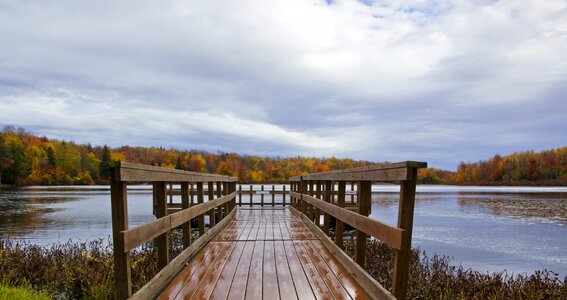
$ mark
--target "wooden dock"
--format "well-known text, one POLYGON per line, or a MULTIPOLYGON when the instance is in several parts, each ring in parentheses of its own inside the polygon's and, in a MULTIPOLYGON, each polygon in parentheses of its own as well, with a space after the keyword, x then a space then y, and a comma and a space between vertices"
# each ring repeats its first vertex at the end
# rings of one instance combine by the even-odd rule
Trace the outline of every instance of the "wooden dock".
POLYGON ((259 204, 251 198, 256 191, 243 192, 242 186, 237 187, 237 178, 125 163, 112 168, 111 186, 115 282, 115 299, 132 299, 405 299, 407 289, 417 169, 427 166, 424 162, 403 162, 291 177, 289 182, 290 190, 276 191, 274 187, 267 194, 272 200, 264 202, 264 186, 258 192, 261 196, 259 204), (369 218, 373 181, 400 184, 400 196, 397 227, 369 218), (153 195, 155 220, 132 228, 127 227, 127 184, 146 182, 153 184, 153 195), (132 295, 129 252, 142 244, 153 240, 157 248, 160 272, 132 295), (376 238, 394 249, 391 290, 386 290, 364 270, 367 258, 366 245, 368 238, 376 238), (174 258, 170 257, 168 232, 177 228, 182 230, 183 251, 174 258), (356 229, 355 254, 352 258, 342 250, 345 224, 356 229), (191 237, 192 224, 200 236, 194 241, 191 237), (283 195, 283 201, 274 201, 277 194, 283 195), (249 195, 249 203, 243 202, 243 195, 249 195), (173 195, 179 196, 179 202, 173 202, 173 195), (173 183, 180 187, 176 192, 172 188, 173 183), (351 193, 346 195, 349 184, 351 193), (331 225, 334 233, 331 237, 331 225))
POLYGON ((184 268, 169 284, 158 299, 370 299, 364 290, 299 217, 288 209, 246 209, 238 208, 234 217, 196 256, 192 258, 184 268))

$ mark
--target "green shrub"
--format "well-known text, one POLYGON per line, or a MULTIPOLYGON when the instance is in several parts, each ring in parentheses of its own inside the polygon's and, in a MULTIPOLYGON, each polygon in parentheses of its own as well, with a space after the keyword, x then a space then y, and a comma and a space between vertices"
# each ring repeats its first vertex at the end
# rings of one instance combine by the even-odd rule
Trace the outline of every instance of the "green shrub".
POLYGON ((21 286, 17 287, 11 286, 6 283, 0 283, 0 300, 46 300, 51 299, 50 295, 44 292, 37 291, 33 289, 29 286, 21 286))

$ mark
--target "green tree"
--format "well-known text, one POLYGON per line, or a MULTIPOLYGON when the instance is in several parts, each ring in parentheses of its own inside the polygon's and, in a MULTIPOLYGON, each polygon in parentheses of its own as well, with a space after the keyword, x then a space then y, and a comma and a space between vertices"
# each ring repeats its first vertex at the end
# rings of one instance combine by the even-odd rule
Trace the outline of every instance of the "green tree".
POLYGON ((12 160, 12 155, 11 150, 9 146, 5 144, 4 139, 0 134, 0 185, 2 182, 2 174, 4 170, 6 170, 11 167, 14 162, 13 158, 12 160))
POLYGON ((183 167, 182 158, 180 154, 177 158, 176 163, 175 169, 179 169, 180 170, 184 169, 183 167))
POLYGON ((110 175, 111 157, 110 151, 107 145, 104 145, 102 152, 101 160, 100 165, 100 178, 105 179, 110 179, 110 175))
POLYGON ((31 172, 31 163, 26 160, 25 153, 25 149, 21 142, 15 141, 10 144, 10 150, 13 162, 10 166, 5 172, 4 178, 6 182, 12 184, 16 184, 20 180, 25 179, 31 172))
POLYGON ((55 168, 56 166, 56 159, 54 151, 52 147, 50 145, 47 149, 47 158, 48 166, 51 168, 55 168))

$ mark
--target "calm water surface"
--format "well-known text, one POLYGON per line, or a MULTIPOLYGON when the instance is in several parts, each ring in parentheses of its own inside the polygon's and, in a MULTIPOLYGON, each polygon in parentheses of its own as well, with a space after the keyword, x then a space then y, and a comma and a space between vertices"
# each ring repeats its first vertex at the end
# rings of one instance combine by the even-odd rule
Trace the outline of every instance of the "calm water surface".
MULTIPOLYGON (((451 256, 454 264, 481 271, 493 272, 505 270, 517 274, 547 268, 567 277, 567 188, 513 187, 483 187, 429 186, 418 186, 415 210, 413 244, 431 255, 435 253, 451 256)), ((17 189, 0 190, 0 238, 22 239, 33 243, 46 245, 69 240, 82 241, 108 238, 111 234, 110 192, 107 186, 85 187, 33 187, 17 189)), ((372 217, 395 226, 397 216, 399 187, 383 185, 373 186, 372 217)), ((128 191, 129 227, 155 219, 152 213, 151 188, 147 186, 129 186, 137 190, 128 191)), ((271 201, 271 196, 265 195, 265 201, 271 201)), ((253 200, 259 202, 259 195, 253 200)))

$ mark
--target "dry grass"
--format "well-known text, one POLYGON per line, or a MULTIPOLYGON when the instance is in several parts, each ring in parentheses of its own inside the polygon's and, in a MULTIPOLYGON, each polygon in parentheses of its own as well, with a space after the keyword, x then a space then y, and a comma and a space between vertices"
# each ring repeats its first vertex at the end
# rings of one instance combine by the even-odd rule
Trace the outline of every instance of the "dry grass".
MULTIPOLYGON (((504 271, 497 273, 484 273, 452 265, 450 259, 445 256, 435 255, 431 257, 418 249, 414 249, 410 265, 409 286, 407 295, 409 299, 567 299, 567 276, 561 279, 558 274, 548 270, 542 270, 530 275, 521 275, 511 276, 504 271)), ((376 280, 389 289, 391 285, 391 271, 393 252, 389 247, 376 240, 369 240, 367 246, 368 259, 366 269, 376 280)), ((346 252, 352 255, 354 242, 350 241, 345 241, 346 252)))
MULTIPOLYGON (((51 293, 61 299, 108 299, 112 297, 113 277, 112 247, 102 241, 83 243, 69 242, 46 247, 0 239, 0 272, 3 282, 12 286, 28 286, 51 293)), ((423 253, 419 256, 419 250, 415 250, 411 262, 408 298, 413 299, 567 299, 567 277, 562 279, 555 273, 545 270, 529 275, 508 276, 505 272, 494 274, 482 273, 453 266, 447 257, 439 256, 428 257, 423 253)), ((153 243, 148 243, 131 253, 133 290, 137 290, 157 273, 157 254, 153 243)), ((391 286, 391 272, 392 250, 377 241, 368 241, 368 260, 367 271, 387 288, 391 286)), ((181 248, 179 234, 174 232, 171 239, 172 255, 176 255, 181 248)), ((352 253, 352 242, 345 242, 347 252, 352 253)))

